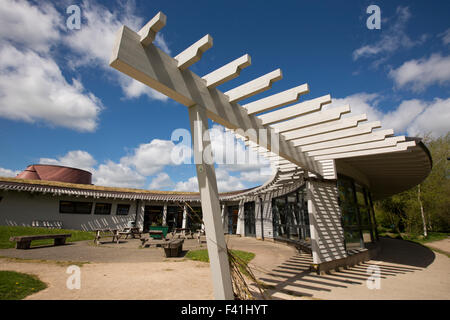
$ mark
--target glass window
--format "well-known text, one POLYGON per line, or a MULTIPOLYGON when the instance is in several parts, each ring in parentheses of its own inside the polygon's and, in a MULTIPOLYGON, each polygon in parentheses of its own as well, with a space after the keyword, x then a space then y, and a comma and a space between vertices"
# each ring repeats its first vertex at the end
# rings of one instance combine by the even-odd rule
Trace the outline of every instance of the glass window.
POLYGON ((305 186, 303 186, 296 191, 283 196, 281 196, 272 200, 272 207, 273 221, 275 233, 275 237, 284 238, 294 240, 303 240, 310 241, 310 231, 305 186))
POLYGON ((116 215, 128 215, 130 207, 130 204, 118 204, 117 207, 116 215))
POLYGON ((109 215, 111 212, 111 203, 96 203, 95 206, 94 214, 99 215, 109 215))
POLYGON ((369 243, 375 240, 374 234, 376 234, 374 228, 375 221, 373 215, 373 209, 368 197, 369 193, 363 186, 356 183, 352 180, 345 177, 339 176, 338 180, 339 198, 340 205, 342 212, 342 221, 347 249, 351 249, 364 247, 364 243, 369 243))
POLYGON ((65 201, 60 201, 60 207, 59 209, 60 213, 77 214, 91 214, 92 208, 92 202, 85 202, 65 201))

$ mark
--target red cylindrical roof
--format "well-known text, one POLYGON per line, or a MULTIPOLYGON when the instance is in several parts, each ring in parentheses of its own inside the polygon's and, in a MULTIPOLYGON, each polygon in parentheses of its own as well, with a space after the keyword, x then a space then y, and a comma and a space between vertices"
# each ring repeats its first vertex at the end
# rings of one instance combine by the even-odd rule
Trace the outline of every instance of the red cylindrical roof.
POLYGON ((29 166, 15 178, 34 180, 39 180, 56 181, 69 183, 84 184, 92 184, 92 174, 89 172, 81 169, 54 165, 38 164, 34 164, 29 166))

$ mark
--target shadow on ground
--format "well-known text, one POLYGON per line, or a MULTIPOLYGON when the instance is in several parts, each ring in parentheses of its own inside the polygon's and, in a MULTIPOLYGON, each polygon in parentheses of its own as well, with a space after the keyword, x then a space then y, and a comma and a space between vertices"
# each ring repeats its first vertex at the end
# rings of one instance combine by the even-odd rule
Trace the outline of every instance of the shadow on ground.
POLYGON ((375 265, 379 267, 381 279, 387 279, 403 274, 415 272, 427 267, 434 261, 435 257, 433 251, 419 244, 401 240, 380 238, 381 250, 377 257, 370 261, 337 271, 333 271, 319 276, 315 272, 311 272, 309 268, 312 261, 312 255, 304 253, 298 253, 282 263, 265 275, 259 278, 268 288, 267 293, 271 299, 287 299, 297 297, 313 298, 320 292, 330 292, 335 288, 346 288, 356 285, 365 285, 366 281, 372 274, 368 269, 371 265, 375 265))

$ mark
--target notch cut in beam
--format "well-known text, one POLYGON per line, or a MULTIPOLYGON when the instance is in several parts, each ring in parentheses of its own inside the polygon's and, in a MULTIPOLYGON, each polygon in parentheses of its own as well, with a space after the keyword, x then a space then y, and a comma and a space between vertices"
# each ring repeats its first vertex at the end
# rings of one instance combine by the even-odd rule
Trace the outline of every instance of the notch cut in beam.
POLYGON ((178 61, 178 68, 181 70, 187 69, 189 67, 200 60, 204 52, 209 49, 213 46, 213 38, 208 34, 199 40, 173 58, 178 61))
POLYGON ((350 107, 348 105, 326 110, 321 112, 314 113, 301 117, 296 118, 279 123, 272 124, 271 126, 275 129, 282 133, 288 131, 310 126, 331 121, 335 120, 340 119, 341 115, 350 112, 350 107))
POLYGON ((249 115, 260 113, 295 102, 298 100, 300 95, 304 94, 309 93, 309 88, 308 84, 304 84, 284 91, 267 97, 244 105, 243 106, 247 111, 249 115))
POLYGON ((246 83, 239 86, 224 93, 229 97, 229 102, 231 103, 240 101, 264 91, 271 88, 273 82, 277 81, 282 79, 282 73, 280 69, 271 72, 258 78, 246 83))
POLYGON ((147 46, 155 40, 157 32, 159 32, 166 24, 167 18, 165 14, 161 12, 160 12, 154 16, 144 27, 142 27, 138 33, 140 37, 140 42, 143 46, 147 46))
POLYGON ((206 86, 209 88, 213 88, 218 86, 228 81, 237 77, 242 69, 251 65, 251 60, 250 55, 246 54, 241 57, 221 67, 202 77, 206 82, 206 86))
POLYGON ((269 124, 286 120, 302 115, 312 112, 321 110, 322 106, 325 104, 331 103, 331 98, 330 94, 310 100, 306 101, 274 111, 258 116, 262 121, 263 124, 269 124))

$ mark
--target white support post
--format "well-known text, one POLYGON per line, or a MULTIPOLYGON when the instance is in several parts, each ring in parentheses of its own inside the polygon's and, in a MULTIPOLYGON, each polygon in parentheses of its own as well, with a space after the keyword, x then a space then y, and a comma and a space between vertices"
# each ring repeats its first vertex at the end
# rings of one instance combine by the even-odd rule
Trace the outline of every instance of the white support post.
POLYGON ((167 225, 167 203, 164 203, 163 212, 162 225, 165 226, 167 225))
MULTIPOLYGON (((197 105, 188 108, 191 128, 191 133, 193 137, 194 154, 203 215, 203 220, 205 228, 208 252, 213 283, 214 295, 215 299, 220 300, 230 300, 234 299, 232 284, 227 251, 220 213, 220 205, 214 165, 213 161, 204 161, 204 151, 208 152, 212 152, 210 138, 208 130, 208 118, 205 110, 197 105)), ((206 156, 211 160, 212 156, 211 153, 206 156)))
POLYGON ((183 212, 182 227, 183 229, 186 228, 187 222, 187 207, 185 204, 183 207, 183 212))
POLYGON ((245 200, 241 200, 239 203, 238 215, 237 226, 236 234, 238 234, 242 236, 245 235, 244 216, 245 212, 244 211, 244 206, 245 200))
POLYGON ((222 223, 224 230, 226 230, 226 226, 225 222, 227 221, 227 214, 226 210, 227 208, 226 204, 222 204, 221 215, 222 219, 222 223))

